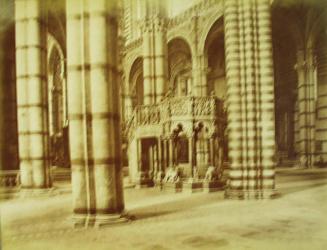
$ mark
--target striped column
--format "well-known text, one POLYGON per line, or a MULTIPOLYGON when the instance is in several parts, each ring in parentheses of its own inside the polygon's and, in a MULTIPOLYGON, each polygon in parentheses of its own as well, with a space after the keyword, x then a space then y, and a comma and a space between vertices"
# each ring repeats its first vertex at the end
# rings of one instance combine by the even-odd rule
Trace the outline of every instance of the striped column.
POLYGON ((300 162, 301 166, 308 167, 313 167, 314 163, 315 145, 315 128, 316 92, 316 80, 315 76, 316 72, 316 65, 314 55, 311 49, 297 51, 297 63, 295 67, 297 71, 298 79, 298 118, 299 136, 298 141, 300 158, 300 162))
POLYGON ((238 15, 238 0, 226 0, 224 8, 224 19, 225 41, 226 71, 227 88, 226 99, 226 104, 228 115, 227 128, 228 132, 229 160, 231 169, 229 179, 229 190, 242 190, 243 186, 242 180, 243 175, 242 152, 242 112, 241 99, 240 70, 240 51, 239 38, 238 15))
POLYGON ((316 154, 317 156, 316 161, 321 161, 321 157, 324 162, 327 162, 327 47, 322 40, 319 50, 317 52, 318 56, 317 57, 317 80, 318 86, 317 95, 318 93, 317 100, 317 114, 316 127, 315 125, 316 131, 315 137, 318 145, 316 149, 316 154))
POLYGON ((269 197, 274 194, 274 156, 275 152, 274 117, 274 90, 270 12, 270 4, 268 0, 252 1, 226 0, 224 17, 227 88, 227 96, 226 100, 228 115, 229 156, 231 169, 229 179, 229 183, 225 194, 227 198, 262 198, 269 197))
POLYGON ((155 83, 155 102, 158 103, 163 99, 165 91, 165 87, 167 79, 167 52, 166 29, 166 22, 164 18, 156 18, 154 22, 154 53, 155 73, 154 77, 155 83))
MULTIPOLYGON (((4 124, 5 120, 3 114, 0 118, 0 171, 5 169, 5 156, 4 151, 5 153, 4 140, 5 136, 4 131, 4 124)), ((5 66, 1 65, 0 70, 0 112, 2 113, 5 109, 5 105, 4 100, 5 100, 4 96, 5 84, 5 72, 4 67, 5 66)), ((4 41, 4 33, 1 29, 0 32, 0 50, 1 48, 0 55, 0 62, 2 65, 5 61, 5 57, 4 48, 5 48, 4 41)), ((0 25, 4 25, 4 20, 0 16, 0 25)))
POLYGON ((154 98, 154 92, 153 87, 154 89, 153 62, 153 54, 152 50, 153 46, 152 37, 152 25, 148 21, 144 21, 144 25, 142 30, 143 32, 143 71, 144 87, 143 85, 144 91, 144 105, 148 105, 154 103, 153 96, 154 98))
POLYGON ((160 102, 164 96, 165 92, 165 87, 167 79, 167 43, 166 34, 167 32, 165 14, 164 8, 160 1, 147 0, 147 14, 144 20, 142 31, 143 33, 143 67, 144 89, 144 104, 146 105, 160 102))
POLYGON ((124 221, 121 215, 124 208, 121 169, 121 149, 119 109, 119 102, 117 72, 117 23, 115 15, 115 3, 104 1, 86 1, 83 5, 77 0, 66 1, 67 29, 67 61, 68 75, 67 90, 68 94, 70 146, 72 173, 73 201, 75 226, 97 226, 124 221))
POLYGON ((19 141, 19 152, 21 176, 21 183, 23 189, 43 190, 51 186, 49 175, 49 143, 47 99, 47 86, 46 37, 47 31, 45 22, 46 18, 45 14, 46 10, 45 1, 37 0, 15 0, 15 7, 16 37, 16 66, 17 88, 18 127, 19 141))
POLYGON ((258 141, 260 148, 259 150, 261 158, 261 168, 259 173, 259 177, 262 178, 259 183, 259 188, 268 191, 262 195, 274 195, 275 181, 275 134, 274 87, 274 80, 272 48, 271 25, 270 0, 261 0, 257 2, 256 20, 258 20, 258 38, 258 64, 259 70, 258 83, 259 91, 258 95, 259 101, 260 118, 258 132, 261 132, 261 137, 258 141))

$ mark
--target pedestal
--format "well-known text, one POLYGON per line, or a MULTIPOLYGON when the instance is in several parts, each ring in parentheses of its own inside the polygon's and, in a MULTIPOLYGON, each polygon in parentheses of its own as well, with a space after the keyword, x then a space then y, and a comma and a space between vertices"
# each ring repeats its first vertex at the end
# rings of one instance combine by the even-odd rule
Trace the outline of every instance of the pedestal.
POLYGON ((189 193, 202 192, 203 190, 203 182, 199 180, 194 180, 190 179, 192 180, 186 181, 183 183, 183 192, 191 192, 189 193))
POLYGON ((207 193, 219 191, 224 189, 225 183, 221 181, 217 180, 213 181, 204 181, 203 184, 203 188, 204 192, 209 192, 207 193))
POLYGON ((180 182, 173 182, 175 183, 169 182, 163 183, 163 186, 164 190, 172 191, 173 192, 177 193, 182 192, 183 188, 183 182, 179 181, 180 182))

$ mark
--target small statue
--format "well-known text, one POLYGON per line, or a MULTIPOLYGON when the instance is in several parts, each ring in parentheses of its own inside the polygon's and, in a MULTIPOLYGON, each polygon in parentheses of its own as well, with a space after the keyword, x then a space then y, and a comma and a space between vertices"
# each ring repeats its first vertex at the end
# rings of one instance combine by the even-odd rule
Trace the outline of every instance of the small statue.
POLYGON ((300 158, 300 167, 305 168, 307 167, 307 160, 308 160, 306 156, 304 155, 303 154, 300 158))
POLYGON ((179 171, 171 167, 170 166, 167 170, 167 172, 164 178, 164 182, 174 183, 179 181, 180 179, 180 175, 179 171))
POLYGON ((193 167, 193 180, 197 181, 198 179, 199 181, 199 175, 198 171, 196 167, 193 167))
POLYGON ((217 176, 217 172, 215 167, 211 166, 209 166, 206 172, 205 177, 205 181, 211 181, 215 180, 217 176))

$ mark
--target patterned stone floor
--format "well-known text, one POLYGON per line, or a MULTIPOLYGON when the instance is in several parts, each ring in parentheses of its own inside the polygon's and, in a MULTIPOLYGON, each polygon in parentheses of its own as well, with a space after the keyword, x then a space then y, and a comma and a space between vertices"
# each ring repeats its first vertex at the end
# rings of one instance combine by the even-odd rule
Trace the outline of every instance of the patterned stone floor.
POLYGON ((164 250, 173 249, 297 249, 327 249, 327 169, 302 170, 298 169, 280 169, 277 175, 277 187, 281 195, 277 200, 243 201, 223 200, 223 192, 207 194, 203 193, 190 194, 184 193, 175 194, 153 189, 125 189, 126 209, 134 217, 133 221, 99 229, 71 229, 71 195, 68 191, 56 196, 30 199, 17 199, 1 202, 1 240, 3 250, 22 249, 41 250, 64 249, 107 249, 111 250, 120 249, 164 250))

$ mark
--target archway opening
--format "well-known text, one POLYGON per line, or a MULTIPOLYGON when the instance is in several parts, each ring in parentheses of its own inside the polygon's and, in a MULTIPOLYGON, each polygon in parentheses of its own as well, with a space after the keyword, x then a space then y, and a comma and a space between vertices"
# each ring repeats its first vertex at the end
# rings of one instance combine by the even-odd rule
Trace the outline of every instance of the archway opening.
POLYGON ((226 95, 225 65, 225 55, 224 42, 223 23, 223 19, 219 18, 211 27, 205 41, 204 54, 206 56, 207 70, 207 87, 209 95, 214 95, 222 99, 224 99, 226 95))
POLYGON ((50 149, 51 165, 59 167, 70 167, 69 152, 69 138, 67 118, 66 87, 65 64, 63 51, 59 44, 52 35, 48 34, 48 38, 49 42, 48 47, 49 52, 48 57, 48 99, 49 121, 50 149))
POLYGON ((192 61, 191 50, 188 44, 183 39, 179 38, 175 38, 168 43, 168 72, 169 86, 169 90, 173 96, 185 96, 192 95, 193 82, 192 79, 192 61))
POLYGON ((298 121, 297 84, 298 84, 297 73, 295 69, 296 61, 296 52, 297 44, 294 35, 295 30, 289 25, 290 20, 287 21, 288 16, 290 16, 286 9, 275 6, 272 13, 273 50, 274 70, 275 111, 275 131, 277 156, 279 165, 285 165, 291 159, 295 159, 297 150, 296 145, 299 135, 298 121))
POLYGON ((131 68, 131 70, 129 76, 129 89, 132 106, 133 110, 136 106, 140 105, 144 105, 144 94, 143 67, 143 59, 139 56, 134 62, 131 68))

